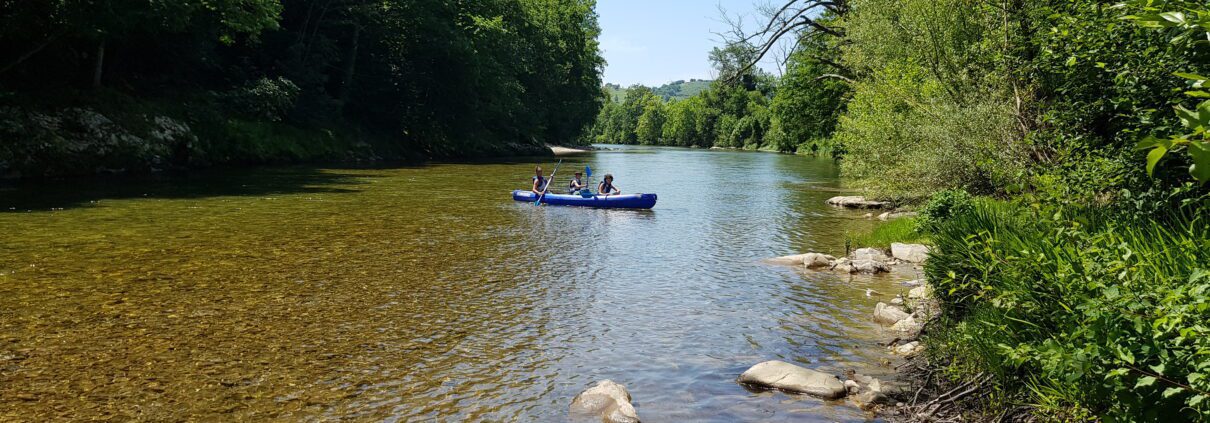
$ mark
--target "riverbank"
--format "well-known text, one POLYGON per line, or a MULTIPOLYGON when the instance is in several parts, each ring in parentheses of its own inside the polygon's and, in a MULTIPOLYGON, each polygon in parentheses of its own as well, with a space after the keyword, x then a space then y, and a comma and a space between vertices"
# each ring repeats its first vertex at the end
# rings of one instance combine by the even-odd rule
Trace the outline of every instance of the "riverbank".
POLYGON ((420 162, 434 159, 539 156, 583 152, 584 148, 569 148, 522 140, 466 143, 450 148, 432 148, 432 144, 368 123, 348 119, 307 121, 289 120, 272 113, 258 115, 236 112, 219 97, 201 95, 155 99, 130 96, 116 91, 103 90, 86 96, 71 96, 70 100, 51 98, 33 99, 8 97, 0 104, 0 162, 0 180, 36 179, 107 174, 143 174, 163 171, 273 164, 405 162, 420 162))
POLYGON ((923 206, 918 222, 894 221, 876 229, 867 239, 889 240, 926 238, 933 245, 924 269, 931 292, 937 293, 937 313, 922 321, 919 336, 895 340, 919 342, 925 353, 896 367, 910 395, 884 411, 892 421, 989 421, 1086 420, 1113 417, 1126 420, 1193 421, 1206 417, 1207 385, 1203 376, 1210 365, 1205 314, 1210 282, 1203 267, 1210 258, 1210 229, 1203 213, 1206 198, 1164 213, 1147 217, 1115 215, 1091 210, 1069 209, 1059 213, 1052 208, 1018 199, 1011 201, 974 198, 945 191, 923 206))

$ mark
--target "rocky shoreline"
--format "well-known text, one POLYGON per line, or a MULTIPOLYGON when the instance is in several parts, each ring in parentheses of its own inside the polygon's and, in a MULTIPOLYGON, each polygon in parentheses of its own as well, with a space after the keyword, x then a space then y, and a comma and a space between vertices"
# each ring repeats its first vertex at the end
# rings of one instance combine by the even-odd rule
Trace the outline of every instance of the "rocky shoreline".
MULTIPOLYGON (((931 288, 923 278, 902 283, 911 288, 905 295, 897 295, 888 302, 877 302, 873 308, 871 319, 891 331, 896 336, 884 344, 890 354, 909 359, 923 352, 924 347, 917 339, 928 321, 939 314, 939 306, 933 297, 931 288)), ((770 264, 798 266, 815 271, 830 271, 845 274, 870 274, 890 272, 899 267, 921 265, 927 260, 929 247, 924 245, 893 243, 889 254, 878 248, 861 248, 853 251, 848 256, 839 258, 815 252, 779 257, 766 260, 770 264)), ((886 407, 907 406, 901 402, 907 396, 896 382, 883 381, 850 371, 844 376, 830 376, 826 383, 831 386, 833 380, 841 382, 845 389, 844 394, 834 398, 827 395, 815 395, 826 399, 847 398, 862 410, 877 411, 886 407)), ((800 370, 783 370, 764 379, 741 376, 740 382, 792 392, 814 394, 814 391, 787 387, 785 380, 796 380, 804 377, 787 376, 815 370, 804 369, 800 370)), ((753 367, 750 372, 765 364, 761 363, 753 367)), ((867 289, 867 297, 876 293, 867 289)))
MULTIPOLYGON (((737 383, 754 390, 776 390, 792 394, 803 394, 831 401, 843 400, 860 409, 885 416, 915 414, 907 411, 913 396, 901 380, 882 380, 849 370, 840 376, 778 360, 770 360, 754 364, 736 379, 737 383)), ((888 329, 895 337, 881 344, 892 355, 909 361, 921 355, 925 348, 918 340, 927 323, 940 313, 931 287, 923 278, 902 282, 909 289, 905 295, 897 295, 887 302, 880 301, 873 305, 870 320, 888 329)), ((815 252, 778 257, 765 260, 769 264, 800 267, 809 271, 849 274, 873 274, 891 272, 901 269, 917 269, 928 259, 929 247, 924 245, 894 243, 889 251, 873 248, 859 248, 843 258, 815 252)), ((602 380, 573 399, 571 410, 573 416, 590 416, 606 423, 636 423, 640 421, 624 386, 609 380, 602 380)), ((867 289, 867 298, 877 293, 867 289)))

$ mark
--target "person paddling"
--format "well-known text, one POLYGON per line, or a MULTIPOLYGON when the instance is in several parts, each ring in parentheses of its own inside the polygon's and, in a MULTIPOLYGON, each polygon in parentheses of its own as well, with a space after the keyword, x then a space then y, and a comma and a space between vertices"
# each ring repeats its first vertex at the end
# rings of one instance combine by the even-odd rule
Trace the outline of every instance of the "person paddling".
POLYGON ((582 174, 581 172, 575 172, 573 177, 570 182, 569 187, 569 194, 575 194, 582 190, 588 187, 583 183, 581 178, 582 174))
POLYGON ((547 181, 543 174, 541 166, 535 166, 535 175, 532 180, 532 185, 531 190, 536 196, 541 196, 545 189, 547 181))
POLYGON ((606 195, 615 194, 621 194, 620 190, 617 189, 613 184, 613 178, 612 174, 606 174, 601 182, 598 186, 598 194, 606 195))

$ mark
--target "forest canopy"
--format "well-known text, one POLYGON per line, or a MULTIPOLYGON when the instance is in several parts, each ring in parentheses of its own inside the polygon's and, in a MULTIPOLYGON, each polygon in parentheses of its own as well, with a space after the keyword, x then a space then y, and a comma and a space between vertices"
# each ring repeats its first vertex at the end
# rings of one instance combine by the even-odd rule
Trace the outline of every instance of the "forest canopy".
POLYGON ((596 44, 599 28, 592 0, 485 0, 469 2, 422 2, 403 0, 230 0, 130 1, 33 0, 0 2, 0 99, 4 105, 0 130, 7 142, 0 146, 0 172, 42 173, 47 162, 69 163, 45 173, 89 172, 94 166, 140 168, 213 162, 252 162, 297 159, 330 159, 349 154, 433 157, 533 152, 544 143, 576 142, 600 110, 603 60, 596 44), (97 136, 32 122, 40 115, 57 122, 103 121, 112 123, 120 141, 107 147, 97 136), (191 140, 160 140, 139 127, 153 125, 152 110, 189 127, 191 140))

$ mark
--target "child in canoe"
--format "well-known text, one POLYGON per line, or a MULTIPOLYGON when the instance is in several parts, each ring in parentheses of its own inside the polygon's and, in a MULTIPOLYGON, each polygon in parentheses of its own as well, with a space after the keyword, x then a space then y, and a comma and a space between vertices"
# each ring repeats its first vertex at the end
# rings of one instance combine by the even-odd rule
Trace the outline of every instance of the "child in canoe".
POLYGON ((569 187, 569 194, 573 195, 578 193, 582 190, 588 187, 583 183, 581 178, 582 174, 581 172, 575 172, 573 177, 570 182, 569 187))
POLYGON ((535 195, 542 195, 547 185, 547 181, 543 174, 541 166, 535 166, 535 175, 532 179, 532 183, 531 190, 535 195))
POLYGON ((620 190, 618 190, 616 186, 613 185, 613 178, 612 174, 606 174, 603 179, 598 186, 598 194, 604 195, 615 194, 621 194, 620 190))

